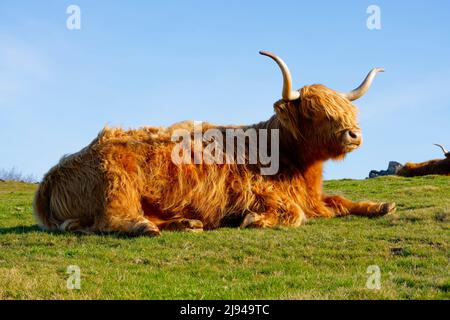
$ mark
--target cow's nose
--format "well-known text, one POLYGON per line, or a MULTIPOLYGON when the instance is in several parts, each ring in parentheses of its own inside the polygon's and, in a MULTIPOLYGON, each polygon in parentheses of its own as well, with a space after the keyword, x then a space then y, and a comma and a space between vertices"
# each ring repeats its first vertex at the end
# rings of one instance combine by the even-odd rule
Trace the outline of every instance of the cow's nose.
POLYGON ((360 145, 362 142, 362 134, 360 130, 355 129, 353 130, 348 130, 345 132, 344 139, 345 144, 352 145, 360 145))

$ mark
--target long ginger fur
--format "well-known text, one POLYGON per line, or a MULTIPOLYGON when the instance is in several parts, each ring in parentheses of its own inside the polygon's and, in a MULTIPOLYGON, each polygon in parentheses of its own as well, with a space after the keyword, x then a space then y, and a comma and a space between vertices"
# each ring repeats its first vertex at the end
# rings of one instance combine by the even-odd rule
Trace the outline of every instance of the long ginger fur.
POLYGON ((257 227, 272 227, 278 225, 299 226, 309 218, 340 216, 350 214, 372 216, 391 212, 396 206, 369 202, 353 202, 338 196, 328 196, 322 193, 322 164, 329 159, 342 159, 351 149, 341 143, 343 131, 358 128, 356 107, 338 93, 321 85, 312 85, 300 89, 301 99, 289 102, 279 101, 274 104, 275 115, 266 121, 248 126, 219 126, 204 124, 202 129, 216 128, 223 132, 228 128, 279 130, 280 142, 280 162, 278 174, 263 177, 259 171, 260 165, 240 164, 175 164, 170 157, 175 144, 171 139, 173 132, 179 128, 193 129, 193 122, 182 122, 169 127, 146 127, 134 130, 125 130, 118 128, 104 128, 89 146, 75 154, 65 157, 45 175, 34 199, 34 214, 40 226, 44 229, 91 233, 106 232, 120 232, 132 235, 158 235, 161 230, 192 230, 213 229, 226 226, 257 227))

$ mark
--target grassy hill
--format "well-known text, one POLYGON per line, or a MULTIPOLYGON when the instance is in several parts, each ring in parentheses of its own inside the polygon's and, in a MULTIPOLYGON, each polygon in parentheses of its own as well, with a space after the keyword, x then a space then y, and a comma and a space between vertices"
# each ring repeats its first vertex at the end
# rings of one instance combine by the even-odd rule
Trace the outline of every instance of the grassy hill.
POLYGON ((401 178, 393 177, 362 181, 346 180, 326 182, 325 187, 328 192, 341 193, 354 200, 367 199, 397 202, 397 213, 378 219, 370 219, 353 217, 314 220, 297 229, 255 230, 223 229, 199 234, 166 232, 159 238, 125 238, 114 235, 87 236, 42 232, 36 227, 32 218, 31 201, 36 185, 0 181, 0 299, 121 299, 315 299, 319 298, 332 299, 450 299, 450 177, 401 178), (78 265, 81 271, 81 290, 69 290, 66 286, 68 265, 78 265), (368 278, 367 267, 377 264, 381 273, 381 288, 377 290, 365 288, 368 278))

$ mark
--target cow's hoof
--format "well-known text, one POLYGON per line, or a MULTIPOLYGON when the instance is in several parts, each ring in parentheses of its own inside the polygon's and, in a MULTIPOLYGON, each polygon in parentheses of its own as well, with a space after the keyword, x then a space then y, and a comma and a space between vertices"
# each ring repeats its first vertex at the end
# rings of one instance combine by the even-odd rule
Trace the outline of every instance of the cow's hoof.
POLYGON ((187 219, 183 221, 187 224, 188 229, 189 228, 196 229, 203 229, 203 225, 202 221, 193 219, 187 219))
POLYGON ((158 227, 149 223, 142 223, 135 229, 134 234, 136 236, 148 236, 153 237, 162 235, 161 234, 161 232, 158 227))
POLYGON ((157 228, 155 229, 151 228, 153 229, 146 230, 144 234, 146 236, 154 237, 159 236, 161 235, 161 231, 157 228))
POLYGON ((380 209, 380 215, 383 215, 392 214, 396 212, 396 204, 394 203, 382 203, 380 209))
POLYGON ((183 218, 178 220, 170 221, 164 225, 163 230, 172 231, 180 231, 195 232, 199 232, 203 231, 203 225, 202 221, 193 219, 187 219, 183 218))
POLYGON ((196 233, 200 233, 204 231, 205 230, 201 229, 197 228, 198 229, 185 229, 182 231, 196 233))
POLYGON ((260 219, 260 217, 254 213, 250 213, 246 215, 243 221, 240 226, 240 228, 254 228, 258 227, 258 222, 260 219))
POLYGON ((202 221, 193 219, 183 219, 185 220, 181 220, 181 226, 180 231, 194 232, 195 233, 202 232, 203 230, 203 225, 202 221))
POLYGON ((175 222, 170 225, 168 229, 174 231, 199 232, 203 232, 203 224, 204 223, 199 220, 191 219, 183 219, 175 222))

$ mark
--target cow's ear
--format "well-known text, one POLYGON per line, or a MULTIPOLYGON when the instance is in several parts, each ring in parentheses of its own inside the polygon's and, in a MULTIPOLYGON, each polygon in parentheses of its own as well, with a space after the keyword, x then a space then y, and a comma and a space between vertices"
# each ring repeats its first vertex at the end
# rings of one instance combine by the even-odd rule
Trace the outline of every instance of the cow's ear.
POLYGON ((289 118, 289 114, 290 102, 286 102, 282 100, 280 100, 274 104, 274 109, 276 113, 277 117, 282 123, 284 126, 288 126, 289 118))
POLYGON ((284 127, 288 129, 297 139, 298 130, 299 130, 297 122, 296 110, 295 101, 286 102, 281 100, 274 104, 274 108, 278 119, 284 127))

